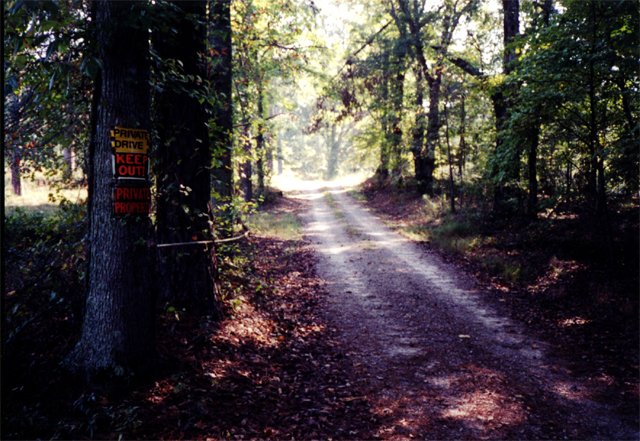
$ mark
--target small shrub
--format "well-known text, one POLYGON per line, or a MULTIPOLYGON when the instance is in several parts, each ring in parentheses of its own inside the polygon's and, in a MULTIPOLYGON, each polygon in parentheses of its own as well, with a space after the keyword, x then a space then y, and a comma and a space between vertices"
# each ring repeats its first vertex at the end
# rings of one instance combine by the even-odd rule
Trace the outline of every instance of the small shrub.
POLYGON ((3 336, 7 344, 11 344, 27 329, 39 329, 46 333, 44 322, 60 318, 71 324, 78 323, 82 308, 85 286, 85 268, 86 260, 84 240, 86 233, 86 212, 85 205, 63 204, 57 209, 45 212, 23 209, 15 209, 6 214, 4 239, 6 272, 5 293, 7 330, 3 336))
POLYGON ((522 266, 517 262, 511 260, 507 261, 504 257, 494 255, 486 256, 480 261, 481 266, 490 274, 499 277, 509 283, 515 284, 521 281, 524 275, 522 266))
POLYGON ((423 195, 423 209, 424 213, 428 220, 434 220, 440 218, 447 211, 448 207, 446 202, 443 198, 435 197, 430 197, 427 195, 423 195))
POLYGON ((446 220, 440 225, 434 229, 434 234, 445 237, 464 237, 473 234, 475 229, 474 226, 465 220, 459 220, 449 219, 451 220, 446 220))

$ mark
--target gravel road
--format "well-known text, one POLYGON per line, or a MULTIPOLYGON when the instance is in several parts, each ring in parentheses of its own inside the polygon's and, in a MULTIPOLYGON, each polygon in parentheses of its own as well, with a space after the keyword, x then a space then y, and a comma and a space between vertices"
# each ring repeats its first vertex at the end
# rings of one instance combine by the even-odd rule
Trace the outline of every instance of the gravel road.
POLYGON ((325 303, 327 318, 338 331, 353 365, 361 372, 371 406, 382 422, 377 435, 386 439, 426 438, 441 439, 639 439, 639 433, 633 422, 621 420, 611 405, 599 402, 585 382, 574 377, 546 353, 548 344, 529 336, 522 325, 501 315, 486 301, 472 278, 432 253, 392 231, 342 189, 300 191, 296 196, 310 201, 306 220, 306 233, 319 257, 318 273, 327 283, 329 295, 325 303))

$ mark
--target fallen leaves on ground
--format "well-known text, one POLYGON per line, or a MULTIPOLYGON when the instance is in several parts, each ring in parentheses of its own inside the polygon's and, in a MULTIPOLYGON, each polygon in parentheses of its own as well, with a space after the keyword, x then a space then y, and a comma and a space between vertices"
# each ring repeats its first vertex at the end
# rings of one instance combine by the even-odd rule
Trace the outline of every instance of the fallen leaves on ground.
POLYGON ((11 389, 4 394, 3 438, 90 438, 203 439, 288 438, 372 438, 375 419, 362 392, 358 387, 358 375, 338 345, 334 333, 318 315, 317 304, 323 294, 323 283, 314 274, 314 257, 304 241, 286 241, 270 238, 252 238, 241 251, 244 255, 253 256, 243 280, 234 282, 241 289, 229 302, 227 317, 219 323, 183 314, 178 321, 173 313, 162 314, 159 321, 158 346, 163 363, 155 377, 132 386, 108 391, 83 389, 75 379, 68 376, 56 365, 75 338, 69 333, 58 336, 58 344, 39 357, 40 362, 27 366, 16 366, 11 378, 11 389))

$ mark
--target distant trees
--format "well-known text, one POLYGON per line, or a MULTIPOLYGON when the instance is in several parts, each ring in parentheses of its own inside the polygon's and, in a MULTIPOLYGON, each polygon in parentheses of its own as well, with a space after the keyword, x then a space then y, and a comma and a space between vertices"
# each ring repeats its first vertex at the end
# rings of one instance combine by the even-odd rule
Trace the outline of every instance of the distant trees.
POLYGON ((235 133, 234 140, 236 147, 240 185, 245 201, 251 201, 263 194, 269 170, 267 157, 272 157, 272 146, 267 142, 270 134, 269 121, 277 115, 272 113, 271 96, 271 82, 277 77, 282 81, 292 77, 302 67, 305 60, 305 50, 297 45, 297 38, 309 24, 309 14, 312 6, 292 0, 281 0, 269 2, 251 1, 232 3, 237 21, 232 23, 235 29, 233 44, 233 73, 235 133))
POLYGON ((87 34, 89 30, 88 22, 84 18, 90 11, 66 2, 29 2, 9 1, 3 3, 5 17, 3 38, 5 51, 3 95, 5 102, 4 112, 5 122, 4 132, 5 160, 10 169, 13 191, 18 195, 21 191, 21 178, 39 170, 49 177, 68 182, 72 180, 73 157, 86 170, 83 145, 87 142, 89 130, 89 109, 92 77, 95 73, 95 63, 93 43, 87 34))
MULTIPOLYGON (((358 42, 336 88, 349 97, 342 106, 354 116, 362 115, 362 106, 369 112, 368 130, 379 160, 377 176, 384 178, 392 163, 391 151, 412 157, 416 190, 430 195, 442 192, 445 175, 451 198, 463 196, 454 187, 471 185, 491 202, 493 212, 505 214, 525 214, 534 219, 539 211, 579 202, 593 215, 606 215, 607 193, 628 194, 638 188, 638 72, 637 67, 639 6, 633 1, 608 2, 603 0, 522 2, 518 0, 503 0, 498 15, 481 2, 444 0, 437 4, 399 0, 377 5, 379 14, 373 16, 365 46, 358 42), (391 70, 400 47, 410 61, 402 72, 391 70), (465 29, 466 36, 458 32, 461 23, 474 23, 465 29), (392 94, 404 96, 392 105, 392 94), (396 28, 383 25, 388 18, 396 28), (448 98, 442 102, 443 90, 447 90, 448 98), (457 183, 453 172, 457 163, 457 183), (442 120, 445 109, 447 121, 442 120)), ((402 175, 412 172, 402 167, 402 175)))

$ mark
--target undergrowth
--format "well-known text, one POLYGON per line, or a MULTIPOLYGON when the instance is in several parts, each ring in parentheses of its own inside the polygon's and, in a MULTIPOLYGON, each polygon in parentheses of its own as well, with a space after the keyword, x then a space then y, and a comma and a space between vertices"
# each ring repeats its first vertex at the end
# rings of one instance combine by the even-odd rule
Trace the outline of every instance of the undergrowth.
POLYGON ((261 236, 265 236, 276 237, 285 240, 298 240, 302 238, 302 227, 300 221, 294 214, 285 212, 278 212, 258 211, 247 216, 247 224, 254 234, 261 236))
POLYGON ((84 238, 87 232, 86 206, 67 203, 54 210, 42 211, 18 208, 7 212, 5 220, 5 235, 3 243, 5 255, 5 298, 6 326, 3 338, 8 350, 27 332, 36 332, 42 328, 42 322, 48 320, 51 315, 58 317, 73 326, 78 326, 84 301, 86 258, 84 238))

